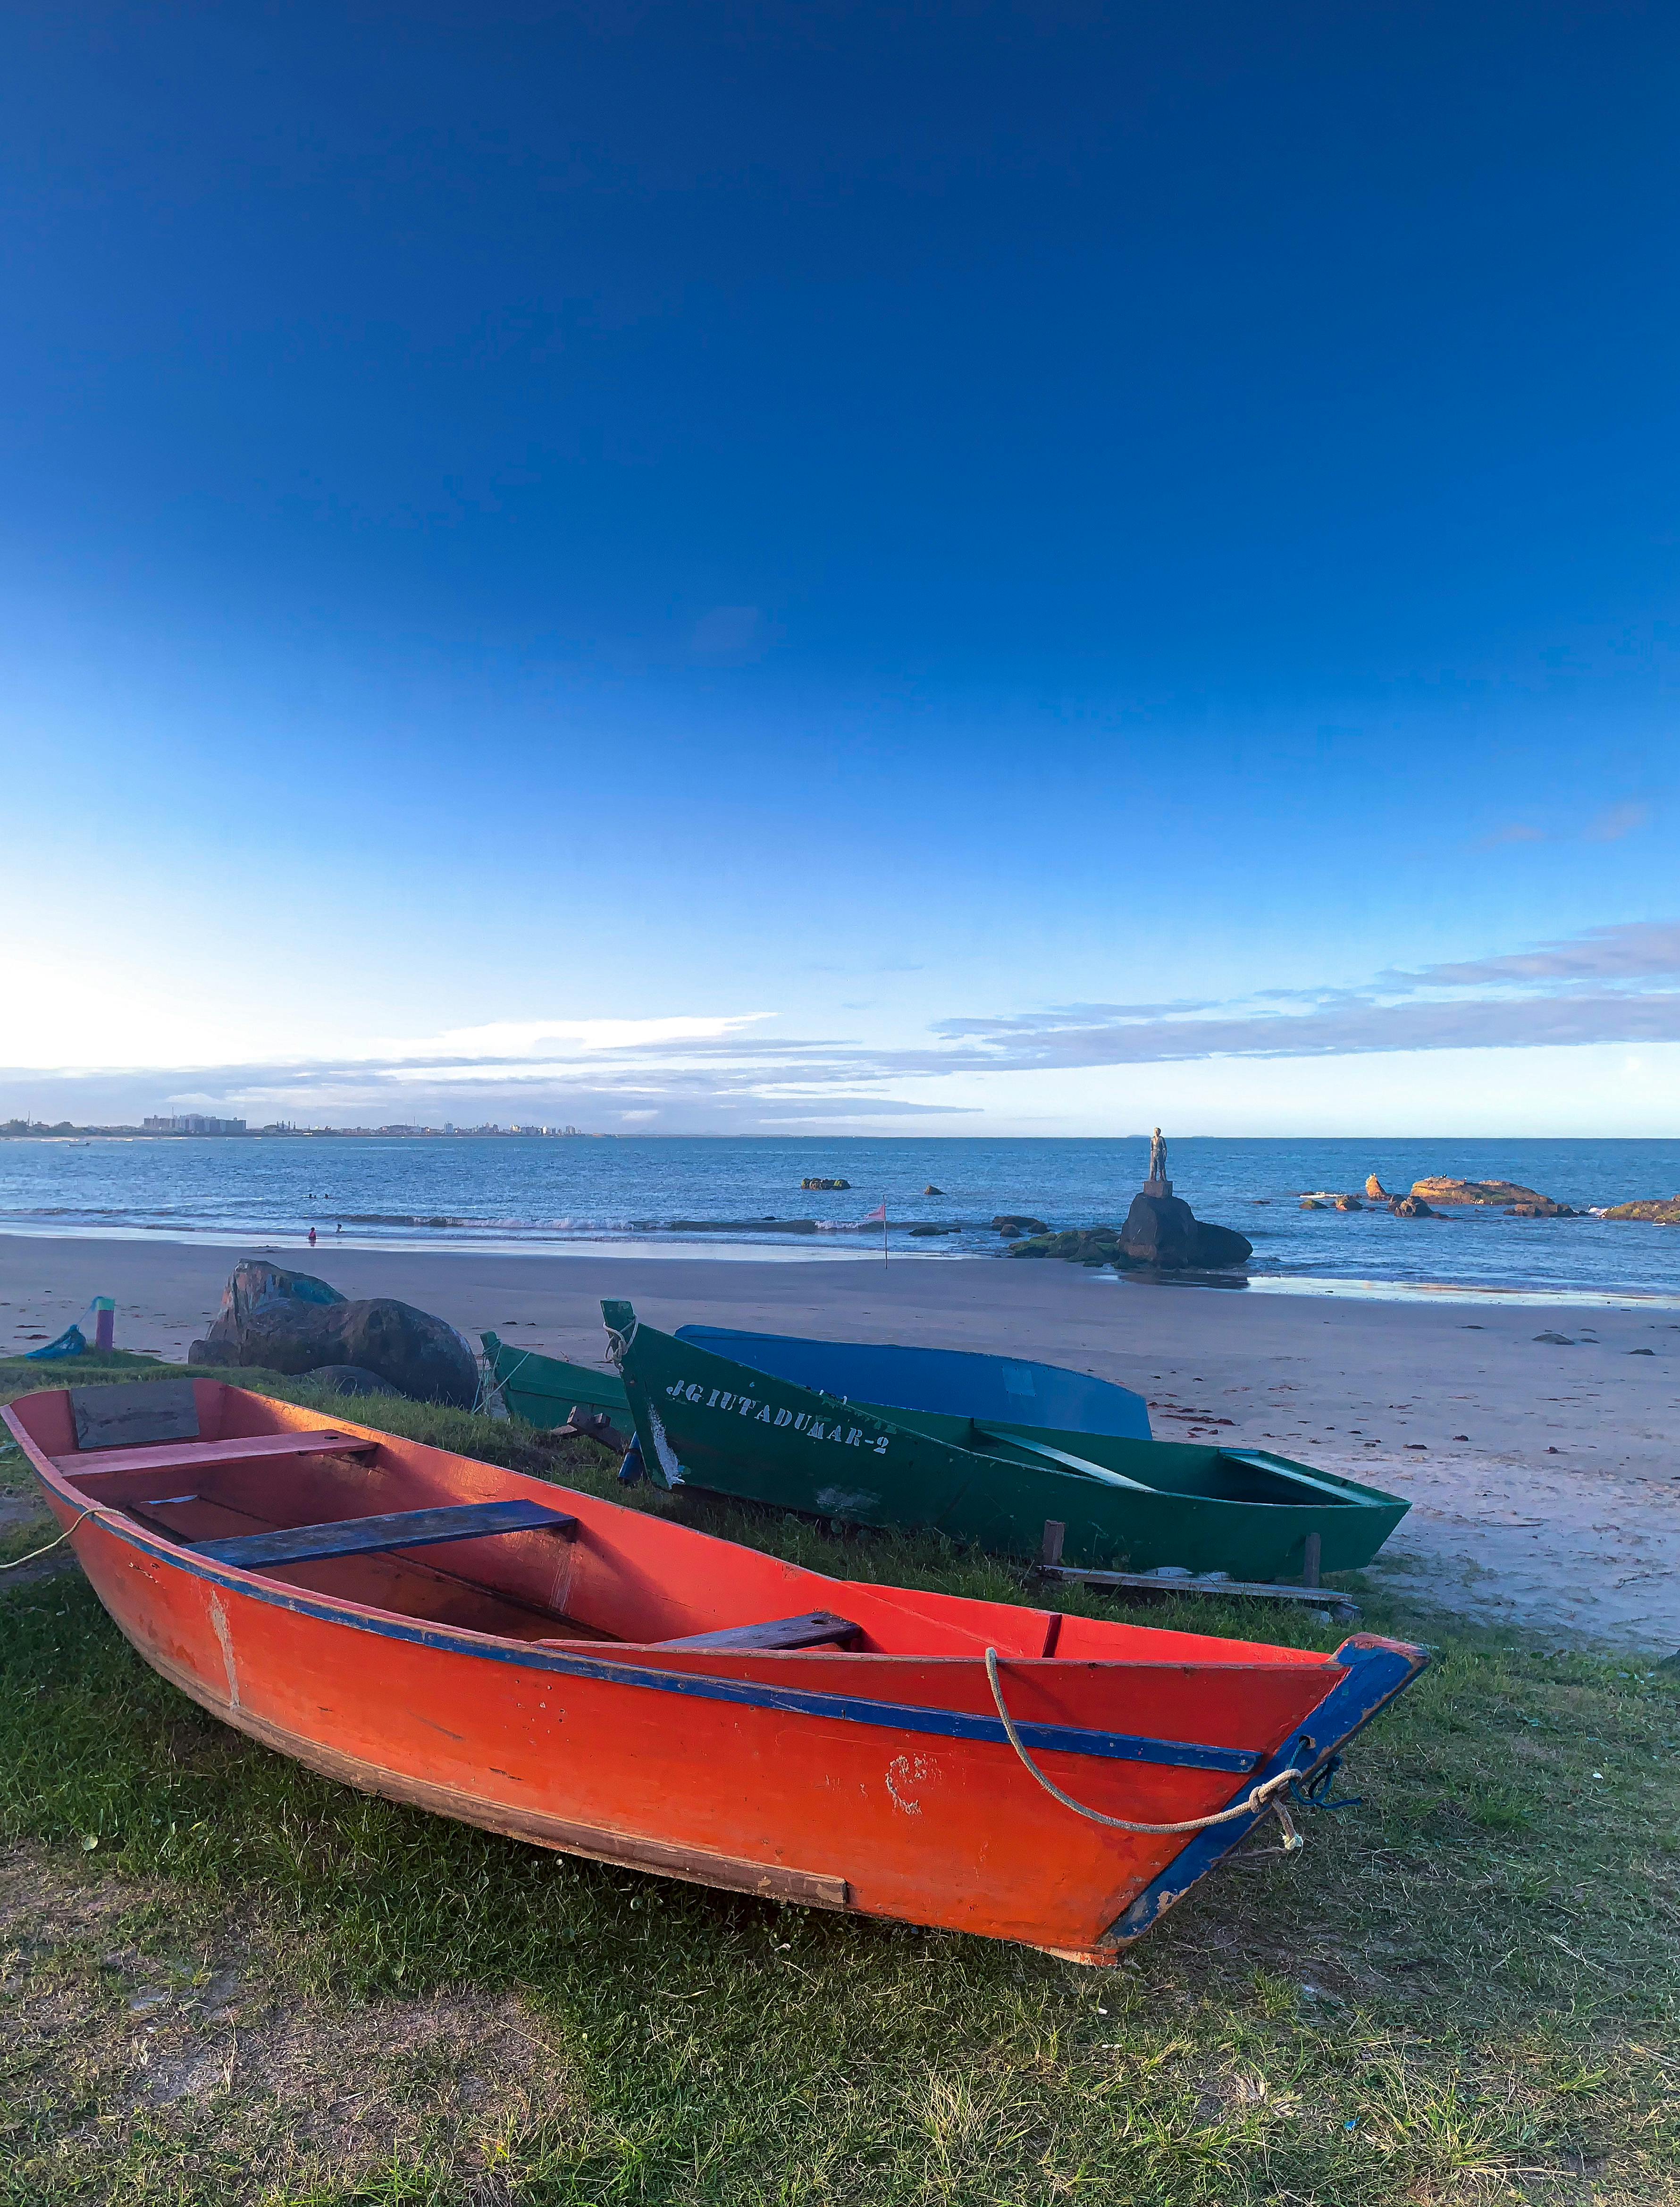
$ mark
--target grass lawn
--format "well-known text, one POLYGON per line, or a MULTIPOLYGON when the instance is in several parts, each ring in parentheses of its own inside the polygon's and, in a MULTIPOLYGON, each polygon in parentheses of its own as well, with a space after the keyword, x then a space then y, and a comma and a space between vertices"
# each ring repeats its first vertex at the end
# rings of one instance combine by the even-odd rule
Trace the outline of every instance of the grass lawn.
MULTIPOLYGON (((0 1582, 0 2201, 6 2204, 440 2202, 481 2207, 616 2202, 781 2207, 1138 2202, 1158 2207, 1504 2200, 1652 2203, 1680 2199, 1680 1670, 1481 1634, 1365 1597, 1368 1625, 1431 1642, 1436 1666, 1355 1748, 1342 1784, 1364 1807, 1306 1819, 1304 1856, 1263 1857, 1213 1877, 1110 1972, 992 1943, 774 1906, 546 1853, 335 1787, 214 1723, 141 1666, 61 1555, 0 1582)), ((1139 1617, 1075 1590, 1047 1594, 1012 1569, 925 1538, 830 1538, 804 1522, 638 1489, 642 1503, 834 1574, 1139 1617)), ((355 1405, 356 1417, 626 1500, 591 1444, 541 1450, 529 1428, 380 1398, 355 1405)), ((1342 1630, 1256 1605, 1186 1603, 1146 1613, 1189 1629, 1331 1647, 1342 1630)), ((0 1554, 19 1556, 44 1538, 17 1451, 0 1458, 0 1554)), ((0 1364, 0 1398, 65 1379, 64 1369, 0 1364)), ((307 1401, 302 1384, 225 1375, 307 1401)))

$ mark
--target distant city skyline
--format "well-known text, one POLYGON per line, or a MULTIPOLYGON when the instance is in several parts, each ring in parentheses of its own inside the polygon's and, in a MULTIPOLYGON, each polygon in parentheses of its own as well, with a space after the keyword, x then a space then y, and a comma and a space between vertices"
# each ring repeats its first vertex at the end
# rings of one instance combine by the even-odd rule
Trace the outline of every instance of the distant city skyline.
POLYGON ((223 10, 21 18, 0 89, 0 181, 10 247, 0 362, 0 704, 8 830, 0 1110, 76 1125, 184 1115, 343 1124, 513 1121, 643 1132, 1671 1134, 1680 1131, 1680 895, 1675 888, 1677 378, 1676 21, 1639 9, 1241 9, 643 8, 618 15, 223 10))

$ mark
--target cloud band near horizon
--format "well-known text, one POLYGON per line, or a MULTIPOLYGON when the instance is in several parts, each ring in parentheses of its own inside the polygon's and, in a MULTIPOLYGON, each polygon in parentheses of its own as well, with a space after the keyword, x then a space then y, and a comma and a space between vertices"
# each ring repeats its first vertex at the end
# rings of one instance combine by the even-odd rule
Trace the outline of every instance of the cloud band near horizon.
POLYGON ((493 1106, 570 1116, 584 1104, 631 1124, 701 1108, 729 1122, 973 1113, 975 1105, 912 1100, 886 1093, 889 1085, 934 1079, 1229 1059, 1310 1059, 1438 1050, 1510 1050, 1680 1043, 1680 921, 1603 926, 1525 951, 1378 975, 1366 988, 1276 990, 1242 1003, 1082 1004, 937 1021, 926 1044, 888 1048, 856 1041, 780 1037, 762 1032, 773 1014, 688 1015, 623 1020, 529 1020, 331 1055, 168 1067, 15 1068, 3 1075, 21 1104, 50 1094, 139 1116, 119 1099, 145 1087, 148 1108, 216 1108, 257 1115, 374 1109, 381 1120, 469 1116, 493 1106))

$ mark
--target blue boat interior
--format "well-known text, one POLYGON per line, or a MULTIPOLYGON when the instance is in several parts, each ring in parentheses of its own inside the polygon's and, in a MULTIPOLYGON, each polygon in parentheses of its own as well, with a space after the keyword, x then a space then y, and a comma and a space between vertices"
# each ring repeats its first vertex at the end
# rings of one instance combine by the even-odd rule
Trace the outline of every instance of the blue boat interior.
POLYGON ((837 1343, 690 1325, 678 1329, 677 1338, 777 1379, 852 1402, 1018 1426, 1141 1440, 1151 1439, 1146 1400, 1131 1390, 1061 1367, 972 1352, 889 1345, 837 1343))

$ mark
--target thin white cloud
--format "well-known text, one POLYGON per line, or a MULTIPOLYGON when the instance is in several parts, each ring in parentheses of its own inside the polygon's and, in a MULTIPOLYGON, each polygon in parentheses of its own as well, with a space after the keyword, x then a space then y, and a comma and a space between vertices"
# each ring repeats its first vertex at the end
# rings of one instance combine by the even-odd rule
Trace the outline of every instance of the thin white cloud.
POLYGON ((1651 816, 1649 805, 1635 802, 1625 802, 1607 808, 1584 830, 1586 840, 1596 842, 1606 842, 1618 840, 1647 823, 1651 816))
POLYGON ((1376 991, 1492 986, 1554 981, 1593 984, 1680 979, 1680 921, 1631 923, 1590 929, 1575 937, 1542 944, 1529 951, 1483 959, 1439 964, 1410 972, 1391 972, 1378 978, 1376 991))
POLYGON ((487 1022, 416 1041, 287 1060, 258 1058, 146 1071, 135 1066, 34 1070, 3 1077, 12 1097, 42 1115, 107 1121, 161 1108, 223 1109, 260 1121, 278 1118, 368 1123, 505 1117, 632 1127, 736 1128, 919 1116, 957 1108, 926 1093, 907 1100, 905 1086, 963 1077, 963 1109, 971 1109, 974 1076, 1235 1058, 1253 1060, 1680 1042, 1680 920, 1607 925, 1525 949, 1377 975, 1366 986, 1272 990, 1241 1002, 1085 1002, 946 1019, 911 1047, 774 1033, 769 1014, 487 1022))

